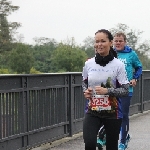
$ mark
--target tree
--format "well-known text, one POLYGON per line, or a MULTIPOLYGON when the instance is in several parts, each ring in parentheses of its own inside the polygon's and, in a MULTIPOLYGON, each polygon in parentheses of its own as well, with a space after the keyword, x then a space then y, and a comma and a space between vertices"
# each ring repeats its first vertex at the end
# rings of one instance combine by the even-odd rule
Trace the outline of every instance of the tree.
POLYGON ((8 22, 7 20, 7 16, 11 14, 13 12, 19 9, 19 8, 20 7, 11 5, 11 2, 6 0, 1 0, 0 3, 0 52, 5 51, 11 50, 12 48, 11 42, 14 40, 13 36, 17 28, 20 27, 20 24, 16 22, 8 22))
POLYGON ((139 51, 144 55, 149 55, 150 57, 149 52, 150 54, 150 41, 144 41, 143 43, 139 44, 138 48, 137 46, 137 51, 139 51))
POLYGON ((35 45, 41 46, 42 45, 57 45, 57 43, 55 39, 48 38, 46 37, 38 37, 40 38, 36 37, 32 39, 35 41, 35 45))
POLYGON ((57 42, 53 39, 46 38, 42 37, 43 38, 37 38, 35 39, 36 43, 36 44, 33 48, 33 55, 35 59, 34 65, 33 67, 37 70, 41 72, 45 72, 45 73, 50 71, 51 69, 51 56, 52 52, 56 49, 57 45, 57 42))
POLYGON ((11 5, 11 1, 5 0, 1 0, 0 3, 0 7, 1 5, 0 10, 0 14, 4 14, 2 15, 7 16, 9 15, 13 12, 19 9, 19 6, 15 6, 11 5))
POLYGON ((12 41, 9 29, 9 26, 6 16, 5 16, 2 14, 0 14, 0 52, 7 51, 5 50, 10 50, 11 46, 11 39, 12 41))
POLYGON ((129 45, 132 49, 136 51, 142 63, 143 67, 143 69, 150 69, 150 66, 147 64, 150 64, 150 60, 148 56, 147 55, 150 50, 150 46, 148 42, 146 42, 140 43, 141 36, 143 32, 143 31, 136 30, 130 29, 127 25, 119 23, 120 24, 117 24, 115 28, 111 28, 110 30, 113 35, 117 32, 124 32, 126 34, 127 38, 127 45, 129 45))
POLYGON ((27 45, 19 43, 16 48, 17 49, 13 49, 10 54, 9 57, 9 65, 11 69, 15 72, 20 73, 18 74, 24 73, 28 74, 30 73, 30 69, 32 68, 34 61, 33 55, 31 49, 27 45))
POLYGON ((82 71, 84 64, 85 60, 86 62, 87 57, 86 53, 79 48, 78 46, 72 45, 68 45, 61 43, 60 43, 57 48, 52 54, 51 61, 52 59, 52 71, 55 72, 78 72, 82 71))
POLYGON ((149 54, 150 50, 150 46, 148 42, 143 42, 145 43, 140 44, 138 48, 137 47, 137 51, 136 51, 143 65, 143 70, 150 70, 150 64, 149 66, 150 62, 150 55, 149 54))
POLYGON ((120 23, 116 25, 115 28, 111 28, 110 30, 113 35, 117 32, 122 32, 126 34, 127 40, 127 44, 134 49, 136 49, 138 46, 138 44, 140 40, 140 36, 142 35, 143 31, 135 30, 128 28, 130 27, 125 24, 122 24, 120 23))
POLYGON ((94 43, 94 37, 87 36, 89 37, 85 38, 84 42, 83 40, 84 44, 82 47, 82 50, 85 51, 86 55, 87 53, 88 58, 94 57, 95 56, 94 43))

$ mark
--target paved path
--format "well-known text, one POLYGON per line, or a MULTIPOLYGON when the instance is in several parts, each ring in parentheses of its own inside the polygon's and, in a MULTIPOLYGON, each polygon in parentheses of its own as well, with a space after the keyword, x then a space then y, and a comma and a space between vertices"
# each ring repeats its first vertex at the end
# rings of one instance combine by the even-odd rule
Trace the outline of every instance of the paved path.
MULTIPOLYGON (((142 113, 144 114, 139 114, 131 116, 130 119, 130 133, 132 138, 129 144, 129 148, 126 150, 150 150, 150 111, 146 112, 142 113)), ((35 150, 84 150, 84 145, 83 140, 82 133, 80 133, 71 138, 66 138, 56 141, 50 145, 49 146, 47 145, 32 149, 35 150)), ((105 150, 105 148, 103 149, 105 150)))

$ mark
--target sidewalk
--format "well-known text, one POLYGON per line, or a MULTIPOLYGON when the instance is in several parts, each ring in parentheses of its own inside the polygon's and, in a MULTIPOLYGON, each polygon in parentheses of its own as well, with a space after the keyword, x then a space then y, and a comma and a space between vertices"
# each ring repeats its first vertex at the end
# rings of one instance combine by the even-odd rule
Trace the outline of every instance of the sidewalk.
MULTIPOLYGON (((148 111, 141 114, 137 114, 130 117, 130 129, 131 141, 129 142, 129 146, 128 150, 150 150, 150 111, 148 111)), ((51 144, 46 144, 40 147, 38 147, 31 150, 84 150, 84 145, 83 140, 82 133, 78 133, 80 134, 77 134, 72 137, 64 138, 60 140, 54 142, 50 145, 51 144)), ((103 149, 105 150, 105 148, 103 149)))

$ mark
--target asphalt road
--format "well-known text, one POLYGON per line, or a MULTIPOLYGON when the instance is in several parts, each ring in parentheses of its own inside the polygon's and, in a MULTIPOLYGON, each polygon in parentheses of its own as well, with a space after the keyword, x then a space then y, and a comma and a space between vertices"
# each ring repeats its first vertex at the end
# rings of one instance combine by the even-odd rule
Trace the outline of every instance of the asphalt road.
MULTIPOLYGON (((134 115, 130 117, 130 132, 129 132, 131 136, 131 141, 129 142, 129 146, 127 150, 150 150, 150 111, 148 111, 141 114, 134 115)), ((80 133, 71 138, 66 138, 56 141, 50 145, 44 145, 40 147, 32 149, 35 150, 84 150, 84 145, 83 140, 82 133, 80 133)), ((104 150, 106 150, 105 147, 104 150)))

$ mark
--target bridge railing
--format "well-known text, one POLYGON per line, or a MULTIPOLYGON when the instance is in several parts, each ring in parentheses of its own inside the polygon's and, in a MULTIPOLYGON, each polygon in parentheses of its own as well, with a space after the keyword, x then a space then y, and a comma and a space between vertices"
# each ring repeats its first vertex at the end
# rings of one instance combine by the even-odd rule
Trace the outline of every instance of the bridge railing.
MULTIPOLYGON (((21 149, 21 150, 42 144, 42 143, 51 142, 58 139, 69 136, 82 131, 82 125, 83 121, 85 104, 85 100, 83 96, 81 83, 82 79, 81 73, 62 73, 56 74, 49 74, 27 75, 1 75, 0 78, 0 130, 0 150, 16 150, 21 149)), ((134 94, 131 102, 130 111, 130 115, 142 112, 150 109, 150 71, 143 71, 142 76, 134 90, 134 94)))

